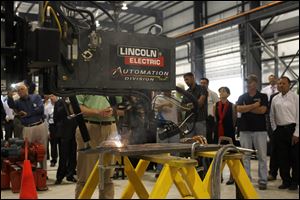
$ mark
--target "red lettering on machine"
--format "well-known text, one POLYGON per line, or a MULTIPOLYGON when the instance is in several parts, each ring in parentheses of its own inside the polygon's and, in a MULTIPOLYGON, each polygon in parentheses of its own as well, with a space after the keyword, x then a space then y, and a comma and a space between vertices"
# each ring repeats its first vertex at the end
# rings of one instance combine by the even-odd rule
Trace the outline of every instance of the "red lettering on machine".
POLYGON ((149 66, 164 67, 164 57, 162 56, 158 58, 153 58, 137 57, 125 57, 125 64, 128 65, 136 65, 145 66, 149 66))

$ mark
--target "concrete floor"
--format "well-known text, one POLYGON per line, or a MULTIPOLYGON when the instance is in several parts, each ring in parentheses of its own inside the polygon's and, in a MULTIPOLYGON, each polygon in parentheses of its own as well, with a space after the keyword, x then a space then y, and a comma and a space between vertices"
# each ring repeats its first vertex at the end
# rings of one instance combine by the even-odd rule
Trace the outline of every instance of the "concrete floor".
MULTIPOLYGON (((75 184, 68 182, 65 179, 61 185, 54 185, 57 167, 52 167, 48 166, 48 175, 49 179, 47 182, 49 189, 50 190, 46 191, 38 192, 38 199, 74 199, 74 194, 75 184)), ((260 198, 265 199, 299 199, 299 190, 293 191, 287 190, 280 190, 276 188, 281 184, 280 180, 273 181, 268 183, 268 189, 263 191, 258 190, 257 179, 258 181, 257 175, 258 176, 257 170, 258 164, 256 160, 252 160, 252 169, 253 182, 254 186, 257 191, 260 198)), ((221 198, 226 199, 235 198, 235 185, 226 186, 225 184, 228 179, 229 175, 229 171, 226 166, 223 173, 224 182, 221 186, 221 198)), ((155 183, 154 172, 146 172, 143 178, 143 182, 147 189, 149 193, 155 183)), ((123 180, 119 179, 120 180, 114 180, 115 186, 115 198, 120 198, 123 189, 127 183, 127 179, 123 180)), ((19 193, 12 193, 11 190, 1 190, 1 199, 19 199, 19 193)), ((169 199, 178 199, 181 197, 177 190, 175 186, 173 185, 167 197, 169 199)), ((95 192, 92 198, 96 200, 98 196, 98 192, 95 192)), ((136 195, 132 198, 138 198, 136 195)))

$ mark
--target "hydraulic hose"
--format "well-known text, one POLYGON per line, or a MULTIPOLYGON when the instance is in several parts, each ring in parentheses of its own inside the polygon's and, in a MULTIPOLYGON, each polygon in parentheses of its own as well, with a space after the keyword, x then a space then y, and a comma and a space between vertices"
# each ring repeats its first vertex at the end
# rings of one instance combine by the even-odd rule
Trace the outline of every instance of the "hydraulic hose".
POLYGON ((221 177, 221 173, 222 169, 221 168, 224 155, 229 151, 239 152, 238 151, 238 150, 233 144, 229 144, 222 147, 222 148, 218 150, 213 162, 212 168, 211 179, 211 193, 211 199, 220 199, 220 193, 221 177))

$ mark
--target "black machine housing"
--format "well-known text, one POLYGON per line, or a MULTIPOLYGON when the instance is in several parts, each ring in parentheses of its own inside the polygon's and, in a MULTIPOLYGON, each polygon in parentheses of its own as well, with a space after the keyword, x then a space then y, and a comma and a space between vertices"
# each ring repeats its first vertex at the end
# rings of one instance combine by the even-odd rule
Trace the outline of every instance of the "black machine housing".
POLYGON ((51 73, 48 80, 51 90, 57 91, 83 89, 91 90, 112 89, 147 90, 170 90, 175 89, 175 40, 170 38, 148 34, 144 34, 120 32, 96 31, 93 36, 97 44, 94 48, 90 48, 91 44, 91 30, 81 30, 77 36, 64 39, 59 42, 59 33, 50 28, 38 28, 32 34, 34 38, 29 40, 30 44, 35 44, 29 46, 30 57, 29 66, 34 67, 38 66, 50 69, 51 73), (43 35, 53 39, 47 40, 43 35), (32 46, 36 50, 30 50, 32 46))

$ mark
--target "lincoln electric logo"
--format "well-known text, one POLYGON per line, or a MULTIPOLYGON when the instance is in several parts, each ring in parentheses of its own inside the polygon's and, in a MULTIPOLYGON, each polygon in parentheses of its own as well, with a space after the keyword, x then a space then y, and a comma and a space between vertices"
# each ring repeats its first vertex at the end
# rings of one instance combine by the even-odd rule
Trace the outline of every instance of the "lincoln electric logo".
POLYGON ((124 57, 124 64, 129 65, 145 66, 154 67, 164 67, 164 58, 161 53, 158 49, 151 48, 137 47, 119 46, 118 49, 118 56, 123 57, 124 57))

